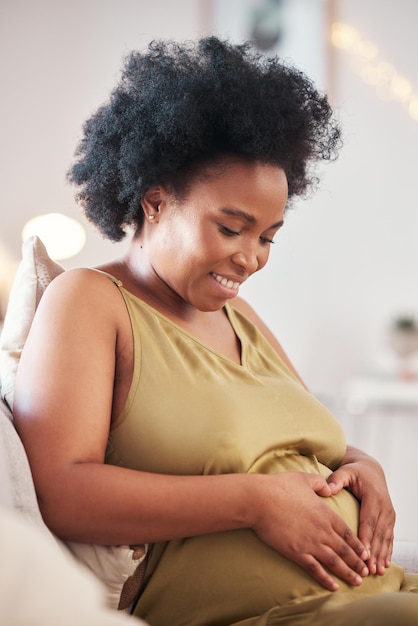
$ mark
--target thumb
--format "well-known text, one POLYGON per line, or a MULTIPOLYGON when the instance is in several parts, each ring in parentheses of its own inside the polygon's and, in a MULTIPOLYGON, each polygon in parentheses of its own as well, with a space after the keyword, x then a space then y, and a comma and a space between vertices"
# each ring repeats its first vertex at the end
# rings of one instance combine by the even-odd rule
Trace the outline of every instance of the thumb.
POLYGON ((339 468, 328 477, 327 482, 331 490, 333 495, 334 495, 340 491, 349 484, 349 476, 347 472, 343 468, 339 468))
POLYGON ((312 479, 311 486, 315 493, 320 496, 325 497, 332 495, 332 490, 326 479, 319 475, 312 475, 312 479))

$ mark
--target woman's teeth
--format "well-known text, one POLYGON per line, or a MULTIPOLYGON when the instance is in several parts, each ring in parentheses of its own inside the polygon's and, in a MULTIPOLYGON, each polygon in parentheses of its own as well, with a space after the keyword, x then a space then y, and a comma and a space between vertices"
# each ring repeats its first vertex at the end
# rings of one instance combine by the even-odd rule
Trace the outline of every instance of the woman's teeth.
POLYGON ((213 274, 214 277, 216 281, 220 283, 221 285, 230 289, 238 289, 239 285, 239 282, 235 282, 231 280, 226 279, 226 278, 216 274, 213 274))

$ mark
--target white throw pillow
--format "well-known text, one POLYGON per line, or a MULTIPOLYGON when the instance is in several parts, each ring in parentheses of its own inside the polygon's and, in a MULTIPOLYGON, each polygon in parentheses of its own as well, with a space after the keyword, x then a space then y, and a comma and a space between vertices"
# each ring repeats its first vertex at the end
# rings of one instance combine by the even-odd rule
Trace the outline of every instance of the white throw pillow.
POLYGON ((32 236, 23 243, 22 250, 22 259, 19 265, 11 288, 8 305, 0 338, 0 360, 1 396, 12 409, 13 403, 15 377, 22 350, 28 335, 37 306, 48 284, 59 274, 64 271, 63 267, 50 258, 42 241, 36 236, 32 236))
POLYGON ((134 547, 126 546, 103 546, 72 542, 67 542, 67 546, 79 562, 81 562, 105 584, 107 604, 110 608, 129 611, 131 605, 137 595, 142 582, 146 561, 148 545, 139 545, 134 547))

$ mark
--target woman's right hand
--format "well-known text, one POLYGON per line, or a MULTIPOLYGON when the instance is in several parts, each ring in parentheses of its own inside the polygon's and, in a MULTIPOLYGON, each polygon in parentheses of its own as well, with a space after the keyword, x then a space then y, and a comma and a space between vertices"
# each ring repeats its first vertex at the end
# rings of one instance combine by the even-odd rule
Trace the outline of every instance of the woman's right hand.
POLYGON ((331 574, 337 576, 350 585, 358 586, 369 573, 365 562, 369 556, 368 551, 356 535, 339 516, 324 502, 324 498, 331 495, 331 490, 323 477, 315 474, 286 472, 272 476, 257 475, 258 487, 253 503, 255 519, 252 528, 263 542, 298 564, 323 586, 330 591, 338 590, 338 584, 331 574))

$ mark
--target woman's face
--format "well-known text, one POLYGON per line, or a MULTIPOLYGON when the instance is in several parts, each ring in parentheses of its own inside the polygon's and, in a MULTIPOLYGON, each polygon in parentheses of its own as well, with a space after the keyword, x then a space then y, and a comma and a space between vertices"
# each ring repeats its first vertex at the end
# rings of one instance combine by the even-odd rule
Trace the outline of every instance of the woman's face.
POLYGON ((238 295, 240 285, 254 273, 265 266, 275 234, 282 225, 288 189, 284 171, 280 167, 232 160, 223 168, 207 172, 208 176, 201 177, 192 184, 185 198, 179 201, 171 194, 161 189, 143 204, 146 215, 144 234, 148 259, 153 291, 157 288, 159 297, 174 296, 202 311, 213 311, 221 308, 226 301, 238 295), (155 219, 146 219, 152 209, 155 219))

